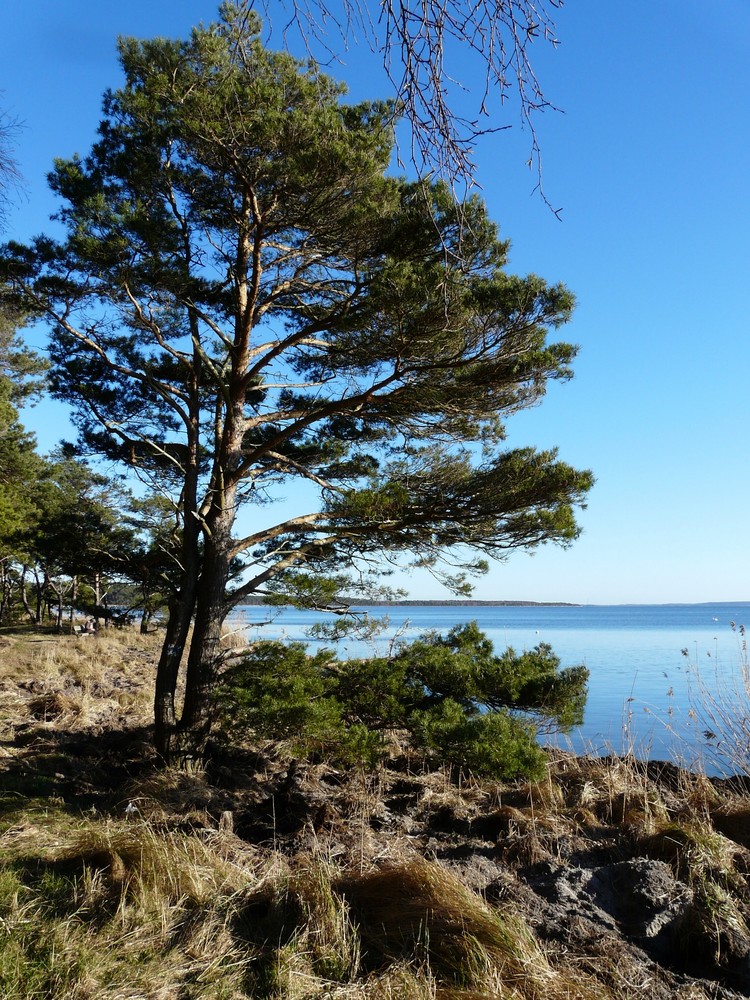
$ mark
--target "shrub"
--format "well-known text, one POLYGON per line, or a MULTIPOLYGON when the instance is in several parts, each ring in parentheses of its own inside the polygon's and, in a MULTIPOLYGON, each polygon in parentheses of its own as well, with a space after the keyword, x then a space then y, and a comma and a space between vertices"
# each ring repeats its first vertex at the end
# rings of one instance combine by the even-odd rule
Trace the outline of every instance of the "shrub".
POLYGON ((543 776, 545 756, 535 739, 536 730, 529 721, 513 717, 505 709, 469 716, 459 704, 449 699, 428 711, 417 711, 411 719, 411 732, 415 746, 429 751, 441 761, 464 768, 475 774, 495 779, 519 777, 538 779, 543 776))
POLYGON ((519 655, 511 649, 496 657, 491 643, 474 622, 451 630, 446 637, 432 633, 403 646, 392 657, 337 661, 329 650, 309 655, 301 643, 262 642, 225 674, 218 696, 226 731, 233 735, 289 741, 297 753, 317 752, 342 763, 375 764, 384 754, 383 732, 396 729, 405 733, 412 746, 436 759, 491 778, 540 776, 544 758, 535 738, 540 726, 564 730, 582 720, 588 672, 583 666, 559 670, 559 660, 545 643, 519 655))
POLYGON ((310 657, 302 643, 286 644, 268 641, 257 644, 250 655, 246 656, 224 674, 218 693, 218 705, 224 728, 234 733, 243 730, 254 738, 289 741, 296 752, 308 753, 317 748, 325 748, 338 742, 345 733, 338 700, 331 697, 326 674, 332 666, 332 655, 327 650, 310 657))

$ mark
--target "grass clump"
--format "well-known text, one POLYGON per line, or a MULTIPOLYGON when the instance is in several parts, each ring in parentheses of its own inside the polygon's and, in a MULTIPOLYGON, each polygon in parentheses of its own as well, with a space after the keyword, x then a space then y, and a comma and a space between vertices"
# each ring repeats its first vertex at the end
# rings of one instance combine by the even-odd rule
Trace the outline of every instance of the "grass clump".
POLYGON ((520 977, 539 957, 535 944, 520 922, 504 919, 468 890, 447 870, 417 857, 406 864, 389 866, 359 877, 341 879, 336 888, 349 902, 358 919, 363 937, 365 961, 375 965, 387 959, 428 965, 436 977, 468 987, 478 986, 495 966, 504 969, 511 979, 520 977))
POLYGON ((0 839, 0 916, 4 938, 0 956, 0 996, 23 1000, 41 997, 97 998, 101 996, 236 997, 243 980, 242 965, 248 960, 227 931, 227 920, 238 894, 258 877, 253 865, 239 864, 199 838, 151 828, 145 823, 80 822, 76 830, 49 825, 44 836, 6 836, 0 839), (186 987, 195 982, 193 994, 186 987))
POLYGON ((311 956, 313 969, 321 978, 336 982, 348 982, 357 978, 360 962, 360 945, 358 929, 352 919, 345 896, 334 892, 332 883, 333 873, 327 865, 313 858, 303 858, 297 861, 287 886, 287 896, 294 900, 299 908, 302 925, 307 928, 306 943, 311 956))
POLYGON ((708 881, 738 888, 743 884, 734 863, 737 851, 735 845, 707 824, 694 819, 681 822, 673 821, 665 824, 643 840, 643 847, 648 856, 666 861, 671 865, 676 877, 690 885, 700 885, 708 881))

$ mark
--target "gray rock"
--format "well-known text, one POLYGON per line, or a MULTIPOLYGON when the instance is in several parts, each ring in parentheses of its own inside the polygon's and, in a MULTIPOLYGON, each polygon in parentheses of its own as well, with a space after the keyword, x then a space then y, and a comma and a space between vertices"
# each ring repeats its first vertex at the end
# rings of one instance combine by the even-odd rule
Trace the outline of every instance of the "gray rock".
POLYGON ((538 866, 526 876, 527 884, 549 904, 545 919, 563 935, 568 932, 578 936, 596 933, 617 933, 659 961, 669 963, 674 954, 682 920, 693 901, 693 893, 689 887, 675 879, 669 866, 664 862, 640 858, 589 869, 560 865, 550 862, 538 866))

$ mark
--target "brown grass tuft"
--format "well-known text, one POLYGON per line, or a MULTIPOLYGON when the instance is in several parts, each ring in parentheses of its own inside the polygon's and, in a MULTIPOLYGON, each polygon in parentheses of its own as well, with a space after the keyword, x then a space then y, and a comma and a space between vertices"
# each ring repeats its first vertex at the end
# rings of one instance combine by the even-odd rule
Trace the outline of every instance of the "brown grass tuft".
POLYGON ((357 920, 362 941, 362 962, 375 970, 389 963, 405 962, 429 968, 442 989, 435 996, 514 996, 538 999, 558 997, 561 981, 551 967, 522 919, 508 909, 501 911, 492 908, 443 867, 415 857, 408 863, 387 867, 360 877, 341 878, 335 884, 336 891, 348 901, 357 920))
POLYGON ((734 867, 734 859, 737 849, 733 843, 705 823, 694 822, 675 822, 667 823, 640 841, 641 848, 649 857, 668 862, 671 866, 676 878, 693 885, 710 880, 726 885, 733 884, 740 889, 742 881, 734 867))
POLYGON ((711 812, 711 819, 717 830, 738 844, 746 848, 750 848, 750 799, 742 798, 733 798, 713 808, 711 812))

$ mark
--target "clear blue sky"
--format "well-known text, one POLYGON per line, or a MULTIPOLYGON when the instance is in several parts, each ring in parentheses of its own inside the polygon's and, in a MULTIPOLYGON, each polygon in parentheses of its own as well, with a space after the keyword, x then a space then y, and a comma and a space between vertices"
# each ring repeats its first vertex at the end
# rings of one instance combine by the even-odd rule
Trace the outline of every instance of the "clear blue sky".
MULTIPOLYGON (((511 268, 565 282, 578 296, 578 312, 561 336, 581 345, 575 380, 550 392, 540 407, 510 420, 510 444, 558 445, 562 459, 594 471, 598 480, 582 518, 583 535, 569 551, 546 547, 532 556, 517 553, 478 583, 478 598, 607 603, 748 600, 750 466, 745 448, 750 423, 748 311, 745 304, 750 287, 750 7, 748 0, 631 0, 627 5, 581 0, 558 12, 559 48, 540 46, 534 63, 548 98, 564 111, 538 120, 546 194, 562 214, 559 222, 533 191, 535 177, 525 166, 530 143, 509 107, 505 120, 517 127, 486 138, 480 146, 478 179, 492 215, 512 242, 511 268)), ((184 36, 195 22, 215 19, 216 4, 194 0, 96 0, 30 0, 5 18, 0 43, 0 106, 24 123, 16 148, 26 192, 8 218, 7 235, 23 239, 46 228, 54 205, 44 180, 53 158, 89 150, 104 89, 120 82, 114 42, 117 34, 184 36)), ((388 88, 375 56, 352 50, 332 72, 349 83, 354 98, 386 96, 388 88)), ((23 417, 45 450, 69 432, 61 409, 40 406, 23 417)), ((435 583, 421 577, 405 582, 414 597, 446 596, 435 583)), ((453 73, 471 87, 472 70, 457 63, 453 73)))

